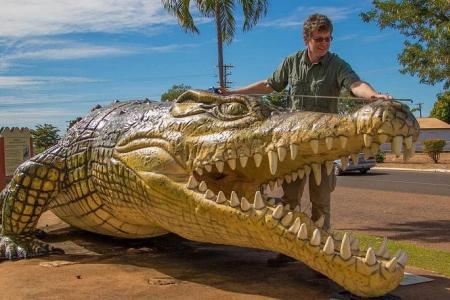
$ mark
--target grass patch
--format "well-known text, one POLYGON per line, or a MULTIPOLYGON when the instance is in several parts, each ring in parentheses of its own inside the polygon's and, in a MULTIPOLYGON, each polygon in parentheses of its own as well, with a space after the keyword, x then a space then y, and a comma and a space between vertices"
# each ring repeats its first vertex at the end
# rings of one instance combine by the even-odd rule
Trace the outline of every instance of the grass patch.
MULTIPOLYGON (((388 240, 388 246, 392 256, 399 249, 405 250, 408 255, 408 259, 407 266, 412 266, 439 273, 450 277, 450 252, 431 248, 427 248, 415 245, 411 243, 391 240, 388 240)), ((366 247, 368 246, 375 247, 374 250, 378 248, 383 240, 383 238, 368 235, 354 232, 351 234, 360 240, 361 246, 366 247)))

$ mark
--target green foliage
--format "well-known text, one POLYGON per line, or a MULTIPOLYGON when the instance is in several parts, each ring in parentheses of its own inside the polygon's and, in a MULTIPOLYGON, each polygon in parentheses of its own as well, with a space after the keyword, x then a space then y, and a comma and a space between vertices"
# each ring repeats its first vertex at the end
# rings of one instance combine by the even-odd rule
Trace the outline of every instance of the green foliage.
POLYGON ((344 88, 340 91, 340 93, 337 105, 338 110, 338 114, 344 115, 347 114, 351 114, 365 105, 365 104, 364 100, 352 99, 354 96, 351 91, 344 88))
POLYGON ((380 150, 376 153, 375 158, 376 162, 379 163, 383 163, 385 160, 386 155, 384 151, 380 150))
POLYGON ((68 126, 67 131, 72 127, 79 121, 83 118, 82 117, 78 117, 74 119, 69 121, 69 125, 68 126))
POLYGON ((424 148, 424 152, 428 154, 428 156, 435 162, 433 163, 438 163, 441 154, 446 144, 446 141, 441 139, 429 139, 423 141, 424 148))
POLYGON ((35 152, 36 153, 40 153, 49 148, 57 143, 60 138, 59 133, 58 135, 59 129, 51 124, 44 123, 43 125, 39 124, 33 129, 31 131, 35 152))
POLYGON ((192 87, 187 85, 181 84, 178 85, 173 85, 171 88, 161 95, 161 101, 165 102, 166 101, 172 101, 178 98, 181 94, 190 89, 192 87))
POLYGON ((450 91, 446 91, 446 92, 439 94, 437 99, 430 114, 430 116, 438 119, 443 121, 447 123, 450 123, 450 91))
POLYGON ((278 107, 287 108, 289 107, 289 98, 288 91, 286 90, 282 90, 284 91, 278 92, 275 91, 267 95, 263 96, 263 100, 268 102, 273 105, 278 107))
POLYGON ((449 4, 448 0, 400 0, 396 1, 390 0, 373 0, 374 9, 361 14, 363 21, 368 22, 372 21, 376 22, 381 29, 388 27, 397 30, 408 39, 404 41, 404 48, 398 59, 403 68, 399 71, 403 73, 407 73, 418 76, 422 83, 433 85, 440 82, 444 82, 444 89, 450 88, 450 32, 449 28, 450 22, 449 4))

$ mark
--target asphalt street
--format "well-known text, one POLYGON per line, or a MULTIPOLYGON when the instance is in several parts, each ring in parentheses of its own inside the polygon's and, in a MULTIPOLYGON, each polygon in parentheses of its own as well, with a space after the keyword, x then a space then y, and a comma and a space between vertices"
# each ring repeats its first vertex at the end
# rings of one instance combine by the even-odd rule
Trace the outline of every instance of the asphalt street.
POLYGON ((401 171, 385 169, 381 170, 370 170, 370 172, 364 175, 359 174, 359 172, 349 173, 338 177, 337 185, 341 187, 350 187, 364 189, 370 189, 397 192, 403 192, 415 194, 420 194, 444 196, 448 196, 450 201, 450 173, 439 173, 419 171, 401 171))

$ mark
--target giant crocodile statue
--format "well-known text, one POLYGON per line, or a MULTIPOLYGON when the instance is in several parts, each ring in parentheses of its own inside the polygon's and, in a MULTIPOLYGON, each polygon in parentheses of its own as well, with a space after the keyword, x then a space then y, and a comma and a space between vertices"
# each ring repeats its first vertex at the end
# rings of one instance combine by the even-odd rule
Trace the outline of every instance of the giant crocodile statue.
POLYGON ((37 221, 43 212, 50 209, 60 218, 71 225, 91 232, 124 238, 144 238, 162 235, 171 232, 195 241, 250 247, 275 251, 302 261, 313 269, 325 275, 354 294, 362 296, 376 296, 385 294, 397 287, 403 275, 407 256, 402 250, 391 256, 384 242, 379 250, 361 248, 357 239, 348 234, 338 234, 321 229, 321 220, 311 220, 299 206, 294 204, 275 204, 261 192, 264 186, 299 180, 313 171, 316 184, 321 182, 321 165, 325 165, 328 172, 332 172, 334 160, 341 158, 345 164, 348 156, 363 151, 368 155, 377 150, 381 143, 391 142, 393 151, 399 155, 402 148, 406 157, 412 154, 419 130, 418 123, 406 106, 394 101, 373 101, 351 115, 342 115, 312 112, 290 112, 272 106, 252 97, 236 95, 222 96, 199 91, 187 91, 172 103, 145 101, 117 102, 108 107, 96 109, 70 129, 65 137, 56 145, 19 166, 9 184, 0 195, 2 233, 0 243, 0 259, 16 259, 38 256, 58 251, 36 238, 34 232, 37 221))

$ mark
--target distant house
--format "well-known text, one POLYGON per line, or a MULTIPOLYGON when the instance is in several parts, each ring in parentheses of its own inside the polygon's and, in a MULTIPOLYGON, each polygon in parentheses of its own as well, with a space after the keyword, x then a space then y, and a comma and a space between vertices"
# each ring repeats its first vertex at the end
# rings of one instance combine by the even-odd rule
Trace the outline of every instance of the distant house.
MULTIPOLYGON (((422 152, 423 148, 423 141, 429 139, 441 139, 446 140, 446 145, 444 151, 450 151, 450 125, 438 119, 434 118, 417 118, 420 128, 420 134, 417 142, 416 143, 416 151, 422 152)), ((391 152, 391 144, 383 144, 380 148, 384 151, 391 152)))
POLYGON ((423 141, 429 139, 442 139, 446 141, 445 151, 450 151, 450 124, 447 123, 435 118, 417 118, 420 128, 420 134, 418 140, 416 144, 417 146, 417 150, 421 151, 423 147, 423 141))

